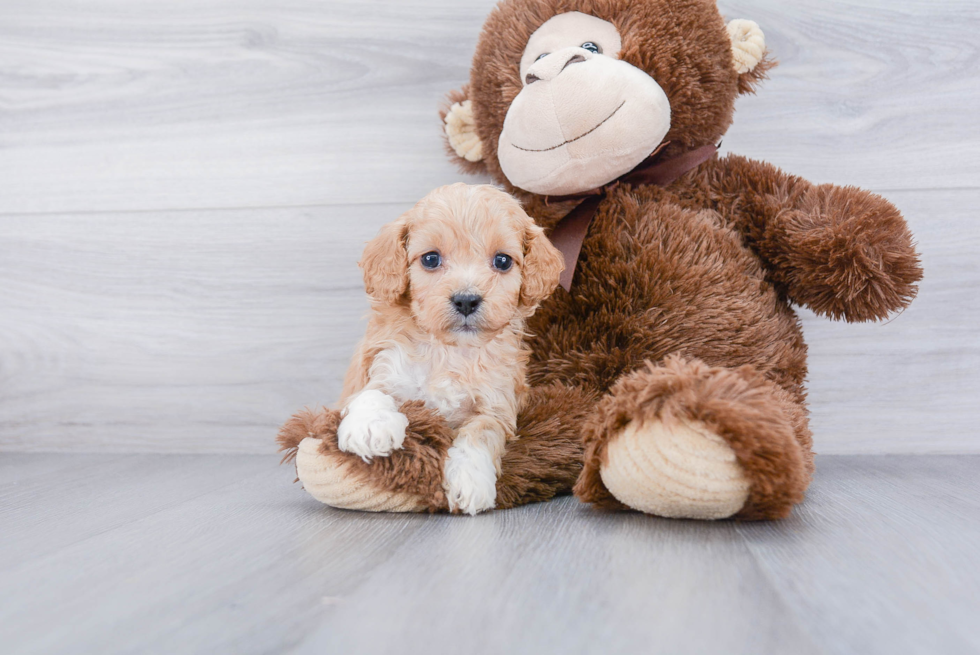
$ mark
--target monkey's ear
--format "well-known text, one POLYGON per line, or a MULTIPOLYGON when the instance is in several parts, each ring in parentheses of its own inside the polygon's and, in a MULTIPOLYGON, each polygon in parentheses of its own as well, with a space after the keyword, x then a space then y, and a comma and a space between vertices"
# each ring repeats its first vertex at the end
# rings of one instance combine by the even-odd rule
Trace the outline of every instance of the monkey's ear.
POLYGON ((767 77, 767 71, 776 66, 776 61, 770 58, 765 42, 765 36, 758 24, 751 20, 738 19, 730 21, 727 25, 727 30, 731 43, 734 67, 739 76, 739 93, 754 93, 757 85, 767 77))
POLYGON ((468 86, 461 90, 451 92, 447 97, 447 104, 439 111, 442 118, 448 153, 465 172, 472 173, 484 173, 486 169, 483 163, 484 151, 483 145, 476 131, 476 125, 473 115, 472 101, 467 98, 468 86))
POLYGON ((367 294, 373 299, 390 305, 395 303, 407 292, 408 282, 408 262, 406 246, 408 227, 406 215, 382 227, 378 235, 366 245, 359 265, 362 269, 367 294))

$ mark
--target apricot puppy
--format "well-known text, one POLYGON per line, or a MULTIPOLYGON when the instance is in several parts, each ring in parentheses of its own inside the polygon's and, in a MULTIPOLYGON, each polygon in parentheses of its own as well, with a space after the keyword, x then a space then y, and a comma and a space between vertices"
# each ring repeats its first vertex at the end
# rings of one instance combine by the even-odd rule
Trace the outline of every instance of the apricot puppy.
POLYGON ((542 300, 554 291, 563 267, 562 256, 512 197, 492 186, 456 184, 435 189, 396 221, 385 226, 366 247, 361 263, 372 311, 365 336, 358 347, 346 376, 341 404, 343 418, 338 430, 338 447, 366 459, 387 455, 402 446, 408 421, 398 410, 403 401, 421 400, 442 415, 457 434, 444 465, 444 484, 451 510, 474 514, 494 507, 501 458, 507 441, 516 438, 516 417, 526 392, 525 373, 529 353, 523 342, 524 325, 542 300))

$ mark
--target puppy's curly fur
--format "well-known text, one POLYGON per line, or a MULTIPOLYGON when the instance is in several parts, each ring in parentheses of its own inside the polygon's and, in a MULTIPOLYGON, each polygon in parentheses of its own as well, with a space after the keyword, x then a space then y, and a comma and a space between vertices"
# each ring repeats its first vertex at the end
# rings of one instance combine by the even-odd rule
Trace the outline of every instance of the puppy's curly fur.
POLYGON ((366 247, 361 263, 372 310, 365 336, 356 351, 348 371, 341 400, 342 414, 337 429, 338 448, 367 460, 388 456, 403 447, 409 419, 398 409, 405 402, 420 401, 441 415, 455 435, 446 457, 444 476, 450 509, 473 513, 494 507, 496 478, 506 442, 514 439, 518 412, 526 396, 525 371, 529 353, 523 341, 525 321, 554 289, 563 266, 561 255, 511 196, 491 186, 456 184, 434 190, 396 221, 388 225, 366 247))

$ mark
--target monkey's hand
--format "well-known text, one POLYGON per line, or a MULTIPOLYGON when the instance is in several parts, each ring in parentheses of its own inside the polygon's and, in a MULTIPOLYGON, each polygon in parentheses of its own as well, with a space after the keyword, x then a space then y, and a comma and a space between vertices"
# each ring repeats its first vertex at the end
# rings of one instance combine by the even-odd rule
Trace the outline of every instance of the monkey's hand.
POLYGON ((822 185, 811 187, 798 197, 792 208, 781 211, 766 226, 763 241, 780 246, 772 258, 776 280, 785 284, 790 298, 820 314, 849 321, 879 320, 908 305, 916 293, 915 283, 921 279, 922 271, 911 235, 901 214, 896 207, 882 197, 857 188, 822 185))

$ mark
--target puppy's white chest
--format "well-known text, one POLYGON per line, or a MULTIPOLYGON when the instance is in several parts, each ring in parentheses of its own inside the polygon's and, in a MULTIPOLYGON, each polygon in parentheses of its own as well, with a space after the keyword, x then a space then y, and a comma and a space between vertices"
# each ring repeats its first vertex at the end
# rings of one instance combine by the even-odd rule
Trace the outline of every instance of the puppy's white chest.
POLYGON ((458 427, 476 412, 476 400, 471 388, 472 378, 478 363, 477 358, 445 348, 429 348, 414 352, 406 352, 402 347, 394 347, 378 353, 371 367, 371 379, 382 381, 387 392, 401 402, 412 400, 421 400, 442 415, 453 428, 458 427))

